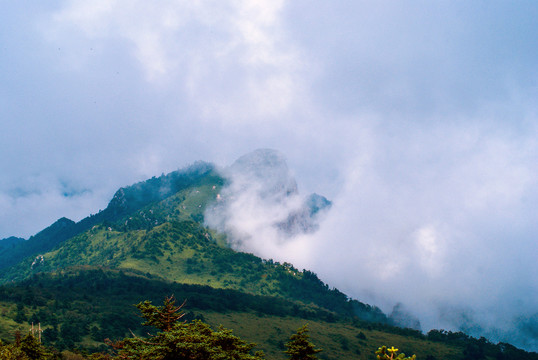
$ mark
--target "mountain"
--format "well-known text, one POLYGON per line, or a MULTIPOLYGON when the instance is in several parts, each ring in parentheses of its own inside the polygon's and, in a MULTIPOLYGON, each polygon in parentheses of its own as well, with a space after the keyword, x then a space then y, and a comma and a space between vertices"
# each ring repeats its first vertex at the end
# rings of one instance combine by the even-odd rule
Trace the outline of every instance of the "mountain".
POLYGON ((224 181, 221 177, 215 174, 213 165, 203 162, 197 162, 191 166, 157 178, 153 178, 118 190, 106 208, 95 215, 91 215, 76 223, 66 218, 59 219, 55 223, 23 242, 18 240, 13 247, 0 247, 0 272, 29 256, 36 256, 41 253, 49 251, 64 241, 91 228, 97 224, 114 222, 136 212, 138 210, 151 203, 164 199, 197 182, 210 174, 216 178, 215 183, 219 184, 224 181))
POLYGON ((218 201, 211 203, 205 214, 205 224, 211 228, 228 235, 228 242, 236 249, 247 251, 252 251, 247 244, 257 238, 262 239, 266 233, 279 238, 283 241, 300 234, 311 233, 317 230, 319 222, 332 203, 323 196, 316 194, 311 194, 305 197, 299 193, 297 184, 286 163, 284 156, 277 151, 269 149, 259 149, 241 157, 230 166, 220 171, 228 181, 220 193, 218 201))
POLYGON ((253 184, 257 185, 256 191, 261 198, 270 198, 282 201, 287 197, 298 193, 298 188, 295 180, 292 176, 283 155, 277 151, 270 149, 258 149, 239 158, 228 168, 224 170, 225 177, 233 179, 236 192, 244 191, 253 184))
POLYGON ((287 236, 290 237, 303 233, 313 233, 320 227, 318 226, 319 216, 330 209, 332 203, 324 197, 314 193, 307 197, 299 208, 291 212, 284 221, 281 221, 275 224, 281 232, 287 236))
MULTIPOLYGON (((281 264, 249 254, 237 252, 227 246, 224 236, 204 226, 204 213, 207 206, 216 202, 227 180, 218 175, 214 167, 204 163, 198 163, 188 168, 118 190, 106 209, 94 216, 82 220, 79 224, 94 223, 97 218, 104 219, 102 223, 59 243, 55 248, 28 257, 3 272, 0 282, 20 282, 38 273, 50 273, 79 266, 104 267, 129 271, 133 270, 165 280, 192 284, 209 285, 215 288, 232 289, 255 295, 272 295, 313 304, 345 316, 353 316, 360 313, 362 317, 386 323, 387 317, 377 308, 348 299, 346 295, 335 289, 331 289, 309 270, 300 271, 289 264, 281 264)), ((278 185, 279 181, 274 178, 268 184, 274 195, 283 191, 289 196, 296 193, 278 185)), ((320 201, 329 202, 316 195, 316 201, 307 200, 303 217, 314 216, 318 210, 310 207, 310 203, 316 204, 320 201)), ((283 169, 282 160, 273 158, 273 154, 264 150, 264 157, 256 156, 257 160, 270 158, 269 166, 280 165, 278 169, 283 169)), ((242 158, 241 163, 253 171, 270 172, 266 165, 260 166, 242 158)), ((63 220, 56 223, 65 224, 65 228, 71 235, 73 223, 63 220)), ((294 183, 286 177, 285 182, 289 184, 294 183)), ((66 235, 55 237, 63 239, 66 235)))
POLYGON ((10 265, 3 264, 0 282, 0 339, 8 340, 14 330, 27 327, 29 323, 42 323, 45 342, 60 349, 82 347, 91 351, 104 348, 103 339, 129 336, 129 329, 140 335, 144 332, 131 305, 147 299, 156 302, 171 294, 188 301, 189 317, 205 319, 213 325, 223 324, 234 329, 251 341, 255 341, 273 358, 284 358, 281 351, 288 334, 306 322, 311 324, 314 338, 327 352, 323 359, 370 358, 377 347, 387 344, 404 348, 405 352, 431 359, 460 359, 466 350, 490 359, 538 359, 533 355, 507 345, 495 345, 486 341, 473 339, 462 333, 435 331, 425 335, 414 329, 395 327, 396 323, 412 327, 420 326, 400 306, 388 317, 378 308, 353 299, 326 284, 314 272, 231 249, 234 234, 224 226, 226 219, 234 220, 230 205, 247 194, 269 206, 277 204, 286 210, 277 219, 269 218, 268 225, 286 236, 314 231, 323 213, 330 210, 331 202, 318 194, 301 197, 282 155, 272 150, 260 150, 241 158, 228 168, 219 169, 211 164, 200 162, 181 170, 119 189, 104 210, 77 223, 63 218, 23 243, 15 240, 13 248, 2 250, 2 259, 13 257, 10 265), (223 220, 222 227, 210 226, 216 218, 223 220))
POLYGON ((13 244, 13 246, 0 248, 0 269, 8 267, 15 264, 26 256, 49 250, 58 244, 76 234, 78 230, 75 222, 66 218, 61 218, 51 225, 30 238, 26 241, 18 241, 13 244))
POLYGON ((20 243, 24 241, 25 241, 25 239, 12 236, 4 239, 2 239, 0 241, 0 251, 7 248, 12 248, 16 246, 20 243))

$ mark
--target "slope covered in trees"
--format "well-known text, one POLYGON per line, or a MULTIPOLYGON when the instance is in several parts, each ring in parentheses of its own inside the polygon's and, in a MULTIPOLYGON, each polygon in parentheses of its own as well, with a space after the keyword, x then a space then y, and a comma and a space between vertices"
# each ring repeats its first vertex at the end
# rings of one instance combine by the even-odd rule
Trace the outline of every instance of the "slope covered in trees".
MULTIPOLYGON (((61 218, 53 224, 26 241, 18 241, 9 246, 0 246, 0 274, 7 268, 16 264, 25 258, 49 251, 71 237, 78 235, 99 224, 120 223, 144 207, 167 198, 190 187, 200 186, 208 181, 216 185, 221 185, 225 180, 216 173, 212 164, 202 162, 198 162, 187 168, 141 182, 118 190, 106 208, 95 215, 91 215, 76 223, 66 218, 61 218)), ((138 218, 138 222, 131 222, 132 227, 135 223, 139 226, 151 227, 157 221, 162 223, 163 219, 138 218)), ((190 211, 191 214, 199 214, 201 211, 190 211)))
POLYGON ((173 293, 179 299, 187 299, 188 309, 185 320, 206 319, 213 327, 211 333, 220 323, 228 326, 250 342, 257 342, 270 358, 284 358, 286 334, 308 322, 312 337, 325 351, 318 356, 323 359, 369 358, 378 346, 385 343, 394 344, 429 360, 438 359, 484 358, 497 359, 536 359, 535 355, 520 351, 507 344, 494 344, 462 334, 440 331, 425 335, 416 330, 394 327, 378 308, 350 299, 346 295, 322 282, 315 273, 233 250, 227 246, 226 236, 204 226, 204 212, 207 206, 218 198, 225 181, 210 164, 199 163, 187 169, 152 179, 118 190, 106 209, 77 223, 64 218, 25 242, 24 248, 17 244, 0 251, 0 262, 4 267, 0 276, 0 339, 9 340, 17 329, 25 331, 31 323, 44 325, 43 342, 61 351, 77 348, 93 351, 105 349, 104 338, 119 339, 129 335, 131 330, 139 337, 144 332, 131 305, 147 299, 156 302, 173 293))

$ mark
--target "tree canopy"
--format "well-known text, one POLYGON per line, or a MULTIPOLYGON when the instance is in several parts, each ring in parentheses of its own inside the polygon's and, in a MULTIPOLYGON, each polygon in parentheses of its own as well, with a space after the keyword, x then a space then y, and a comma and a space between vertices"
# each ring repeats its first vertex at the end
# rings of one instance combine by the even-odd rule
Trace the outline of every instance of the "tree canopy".
POLYGON ((286 345, 287 349, 285 353, 289 355, 291 360, 312 360, 317 359, 316 354, 322 351, 322 349, 316 349, 313 343, 310 342, 309 338, 307 325, 303 325, 302 327, 298 329, 296 334, 291 335, 290 340, 286 345))
MULTIPOLYGON (((263 353, 250 354, 255 344, 248 343, 233 334, 231 330, 220 327, 215 331, 207 324, 199 320, 194 320, 190 322, 184 322, 180 321, 184 314, 182 310, 183 305, 176 306, 174 297, 165 298, 164 306, 153 306, 149 300, 136 305, 146 322, 143 324, 153 326, 160 330, 156 335, 149 334, 148 338, 143 338, 135 336, 111 344, 115 350, 116 354, 108 358, 116 359, 149 360, 222 360, 226 359, 243 360, 257 360, 264 359, 263 353)), ((94 359, 107 358, 104 354, 94 356, 94 359)))

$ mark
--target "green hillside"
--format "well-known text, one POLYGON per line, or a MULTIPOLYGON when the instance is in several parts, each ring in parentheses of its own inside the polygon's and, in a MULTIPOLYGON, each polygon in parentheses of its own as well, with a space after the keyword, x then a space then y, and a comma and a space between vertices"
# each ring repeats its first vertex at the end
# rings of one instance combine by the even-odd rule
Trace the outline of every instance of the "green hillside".
POLYGON ((382 345, 397 346, 407 354, 415 353, 421 359, 538 359, 537 354, 520 351, 507 344, 492 344, 483 339, 473 339, 462 333, 433 331, 425 335, 415 330, 394 327, 378 308, 349 298, 341 292, 323 283, 313 272, 233 250, 227 246, 226 237, 204 226, 204 213, 207 206, 217 201, 225 181, 210 164, 198 163, 191 167, 118 190, 106 209, 77 223, 63 218, 27 242, 31 245, 17 245, 5 248, 0 258, 10 257, 13 264, 3 267, 0 280, 0 339, 11 342, 15 330, 26 331, 31 323, 43 325, 43 342, 60 350, 79 348, 89 352, 106 350, 104 338, 119 339, 134 334, 144 334, 136 309, 131 305, 147 300, 158 303, 171 294, 187 301, 188 319, 200 318, 214 326, 221 324, 232 329, 245 340, 257 343, 271 359, 284 359, 283 345, 294 331, 305 323, 309 324, 313 341, 325 351, 319 355, 319 359, 373 359, 375 349, 382 345))
MULTIPOLYGON (((211 182, 213 186, 221 186, 224 182, 223 178, 216 174, 213 165, 201 161, 187 168, 141 182, 118 190, 106 208, 95 215, 91 215, 76 223, 66 218, 61 218, 53 224, 25 241, 10 242, 10 246, 0 246, 0 274, 8 268, 16 264, 27 257, 34 256, 49 251, 55 247, 61 245, 65 240, 82 233, 99 224, 104 224, 128 222, 122 226, 134 227, 134 226, 150 228, 159 222, 164 222, 166 215, 161 212, 162 217, 158 218, 150 213, 144 215, 137 212, 147 206, 168 198, 184 190, 195 186, 204 191, 203 185, 211 182)), ((189 214, 199 221, 203 210, 199 202, 195 207, 194 203, 208 193, 197 196, 190 196, 184 204, 181 213, 178 208, 169 214, 173 215, 189 214)), ((208 198, 202 198, 207 203, 208 198)), ((163 211, 172 209, 166 208, 163 211)))
POLYGON ((173 294, 179 299, 187 299, 188 320, 196 317, 216 326, 220 324, 233 329, 241 337, 257 343, 272 358, 283 359, 283 344, 294 330, 306 323, 311 327, 313 340, 321 347, 327 349, 325 359, 349 358, 366 359, 379 344, 390 343, 406 348, 410 352, 442 358, 455 358, 462 352, 457 347, 426 341, 416 334, 412 337, 395 334, 398 329, 388 327, 382 332, 373 325, 362 321, 341 318, 329 311, 318 306, 271 296, 250 295, 234 290, 217 289, 207 286, 182 284, 153 279, 139 273, 81 267, 54 274, 41 274, 14 285, 0 287, 0 303, 4 310, 0 316, 1 329, 0 338, 8 339, 15 330, 27 328, 29 323, 41 323, 44 329, 43 338, 45 344, 52 345, 59 349, 83 346, 91 351, 107 349, 102 343, 105 338, 117 339, 129 335, 129 329, 139 334, 143 332, 137 312, 132 305, 146 299, 160 303, 164 297, 173 294))
POLYGON ((355 310, 361 310, 366 318, 386 323, 386 317, 376 308, 349 299, 342 293, 335 289, 330 289, 311 271, 300 271, 289 264, 281 264, 261 259, 251 254, 237 252, 216 243, 208 230, 191 220, 166 222, 149 230, 141 230, 115 231, 100 225, 63 243, 61 247, 43 255, 36 260, 29 258, 11 269, 6 275, 6 280, 21 281, 37 274, 58 272, 64 269, 83 266, 102 267, 132 271, 156 278, 188 284, 208 285, 214 288, 231 289, 238 290, 248 294, 278 296, 318 305, 342 315, 349 316, 355 315, 355 310))
POLYGON ((391 344, 407 354, 416 354, 419 359, 520 359, 537 360, 537 354, 524 352, 506 344, 492 344, 482 339, 473 339, 462 333, 431 331, 426 336, 414 330, 398 328, 383 324, 361 321, 356 318, 345 318, 318 306, 272 296, 249 295, 239 291, 227 289, 218 289, 208 286, 175 283, 153 278, 140 273, 90 267, 86 266, 50 274, 35 275, 20 283, 0 286, 0 339, 11 340, 16 330, 26 331, 32 323, 40 323, 45 330, 42 335, 43 343, 60 350, 78 348, 88 352, 110 350, 103 342, 104 338, 119 339, 131 335, 131 331, 142 336, 148 331, 140 325, 141 321, 133 305, 147 299, 160 304, 163 298, 173 293, 178 299, 185 299, 187 314, 185 320, 200 319, 214 326, 223 325, 245 340, 258 344, 256 349, 265 351, 268 359, 285 359, 283 352, 285 342, 296 329, 305 324, 309 326, 312 341, 325 351, 319 355, 319 359, 374 359, 374 351, 382 344, 391 344))
MULTIPOLYGON (((313 303, 345 316, 358 315, 364 319, 386 323, 386 316, 377 308, 348 299, 346 295, 335 289, 331 289, 310 271, 300 271, 289 264, 281 264, 268 260, 263 260, 253 255, 234 251, 225 245, 223 235, 216 234, 201 224, 205 207, 216 199, 223 183, 223 179, 210 171, 190 182, 185 182, 179 191, 161 200, 142 207, 129 205, 130 200, 123 202, 122 208, 136 208, 136 212, 131 212, 115 221, 107 221, 67 240, 51 251, 27 258, 18 264, 5 271, 2 278, 4 282, 19 281, 26 279, 34 274, 52 272, 76 266, 98 266, 116 269, 132 270, 167 280, 190 284, 210 285, 215 288, 236 289, 250 294, 278 296, 313 303)), ((150 185, 135 185, 144 195, 158 193, 164 181, 160 178, 149 180, 150 185)), ((135 190, 123 191, 124 198, 138 199, 135 190)), ((119 202, 116 195, 109 208, 119 202)))

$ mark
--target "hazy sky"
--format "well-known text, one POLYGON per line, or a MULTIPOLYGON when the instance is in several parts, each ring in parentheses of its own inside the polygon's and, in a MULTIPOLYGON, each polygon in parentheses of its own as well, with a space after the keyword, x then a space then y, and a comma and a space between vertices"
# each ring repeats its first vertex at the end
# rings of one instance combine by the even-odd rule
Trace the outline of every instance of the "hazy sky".
POLYGON ((518 316, 526 319, 538 313, 538 109, 538 7, 537 1, 307 1, 296 0, 176 1, 97 0, 93 1, 2 1, 0 27, 0 238, 16 235, 26 238, 63 216, 76 220, 105 208, 113 193, 121 186, 180 168, 199 159, 225 166, 255 148, 274 148, 285 155, 303 193, 318 192, 334 201, 333 209, 315 236, 296 240, 302 255, 284 248, 275 257, 294 259, 318 272, 323 279, 352 295, 372 298, 389 309, 396 300, 405 301, 410 309, 423 309, 426 301, 431 312, 481 317, 483 323, 509 323, 518 316))

